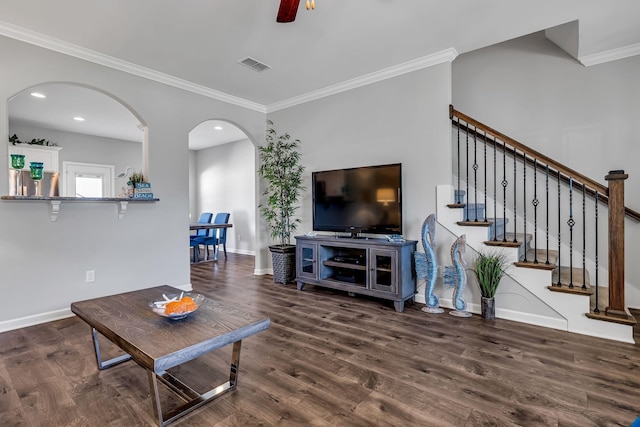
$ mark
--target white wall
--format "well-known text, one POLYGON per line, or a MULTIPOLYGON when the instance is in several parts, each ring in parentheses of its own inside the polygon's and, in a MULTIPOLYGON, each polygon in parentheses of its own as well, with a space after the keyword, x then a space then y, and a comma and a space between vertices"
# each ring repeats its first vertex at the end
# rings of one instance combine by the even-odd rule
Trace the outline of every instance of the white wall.
MULTIPOLYGON (((29 302, 6 305, 0 314, 0 331, 68 313, 71 301, 162 284, 189 286, 190 280, 188 233, 189 194, 188 189, 189 164, 188 133, 198 124, 212 117, 221 117, 243 129, 253 141, 263 141, 265 114, 225 103, 4 37, 0 37, 0 50, 4 58, 10 58, 0 70, 0 112, 0 134, 8 135, 7 99, 28 87, 47 82, 72 82, 99 88, 122 100, 136 111, 148 129, 148 174, 159 203, 131 204, 123 220, 118 220, 116 205, 108 203, 63 203, 57 222, 50 221, 48 204, 41 202, 20 202, 0 201, 0 293, 5 301, 25 301, 26 295, 29 302), (95 270, 96 282, 91 284, 84 283, 86 270, 95 270)), ((0 162, 0 176, 8 177, 8 162, 0 162)), ((7 139, 1 139, 0 151, 7 152, 7 139)), ((8 194, 8 183, 0 184, 0 193, 8 194)))
POLYGON ((227 231, 227 251, 248 254, 255 254, 255 244, 256 236, 255 232, 256 212, 255 198, 256 188, 255 147, 250 140, 246 139, 197 151, 195 166, 197 178, 196 190, 197 212, 193 217, 197 218, 200 212, 212 212, 214 215, 219 212, 227 212, 231 214, 230 221, 234 226, 227 231))
POLYGON ((421 226, 425 218, 435 211, 435 188, 438 183, 449 183, 451 172, 450 126, 448 118, 448 106, 450 102, 451 63, 444 63, 387 80, 268 114, 278 133, 288 133, 302 142, 302 161, 306 169, 304 176, 305 193, 302 198, 301 218, 303 222, 298 230, 299 235, 312 230, 311 193, 311 172, 321 170, 393 163, 402 163, 403 209, 403 233, 406 238, 419 240, 421 226))
MULTIPOLYGON (((640 157, 640 128, 636 125, 640 112, 640 55, 585 68, 543 36, 542 32, 458 56, 453 65, 453 98, 456 109, 605 185, 604 177, 610 170, 624 169, 630 176, 626 183, 626 206, 640 211, 640 169, 636 160, 640 157)), ((626 219, 626 282, 636 287, 640 286, 640 265, 634 260, 640 246, 640 223, 626 219)), ((633 307, 640 307, 640 299, 627 298, 627 304, 633 307)))

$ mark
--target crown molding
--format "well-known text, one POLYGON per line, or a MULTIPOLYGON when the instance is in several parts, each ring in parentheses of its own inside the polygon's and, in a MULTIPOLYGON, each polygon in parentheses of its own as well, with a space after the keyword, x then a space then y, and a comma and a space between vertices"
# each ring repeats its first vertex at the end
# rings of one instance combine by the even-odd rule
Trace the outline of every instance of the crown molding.
POLYGON ((580 63, 586 67, 617 60, 622 59, 640 54, 640 43, 631 45, 602 52, 595 54, 583 56, 579 58, 580 63))
POLYGON ((2 21, 0 21, 0 35, 11 38, 77 58, 124 72, 207 97, 266 114, 266 106, 208 88, 204 86, 181 79, 144 67, 66 42, 2 21))
POLYGON ((451 48, 420 58, 349 80, 295 97, 271 104, 266 107, 268 113, 294 106, 353 89, 377 82, 445 62, 451 62, 458 56, 458 52, 454 48, 451 48))

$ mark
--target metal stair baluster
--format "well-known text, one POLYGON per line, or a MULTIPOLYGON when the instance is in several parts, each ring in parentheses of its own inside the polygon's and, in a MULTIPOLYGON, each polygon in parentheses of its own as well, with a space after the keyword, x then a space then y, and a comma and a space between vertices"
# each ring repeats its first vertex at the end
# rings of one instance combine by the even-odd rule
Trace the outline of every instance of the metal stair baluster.
POLYGON ((583 183, 582 188, 582 197, 583 207, 582 205, 583 217, 582 219, 583 223, 583 231, 582 229, 583 237, 583 250, 582 259, 583 269, 582 267, 583 275, 583 283, 581 288, 585 290, 587 289, 586 284, 586 201, 585 186, 583 183))
POLYGON ((549 217, 549 211, 550 213, 549 204, 549 166, 547 163, 546 168, 545 184, 546 190, 546 260, 545 264, 550 265, 549 256, 549 217))
POLYGON ((457 171, 458 175, 457 180, 457 191, 455 199, 455 204, 461 204, 461 195, 460 191, 461 181, 461 168, 460 170, 461 163, 460 140, 460 120, 461 119, 457 118, 457 171))
POLYGON ((484 133, 484 140, 483 138, 484 144, 484 207, 485 205, 484 214, 484 221, 487 222, 487 187, 487 145, 486 130, 484 133))
POLYGON ((478 222, 478 214, 477 191, 477 172, 478 168, 477 157, 477 130, 474 126, 473 142, 474 146, 474 162, 472 166, 474 173, 474 222, 478 222))
POLYGON ((507 242, 506 237, 506 208, 507 200, 506 189, 508 182, 506 179, 506 143, 503 142, 502 146, 503 150, 503 178, 502 182, 503 190, 503 217, 505 220, 503 223, 503 242, 507 242))
POLYGON ((568 287, 572 289, 574 288, 573 279, 573 229, 575 222, 573 219, 573 179, 574 178, 570 177, 569 186, 569 208, 570 212, 569 219, 567 223, 569 227, 570 235, 570 241, 569 260, 570 264, 569 269, 570 269, 569 276, 569 283, 568 287))
POLYGON ((599 194, 597 190, 595 193, 595 304, 594 313, 601 313, 598 306, 599 278, 599 271, 598 248, 598 204, 599 194))
POLYGON ((497 148, 496 139, 494 136, 493 141, 493 167, 494 177, 493 188, 494 216, 495 220, 494 231, 494 236, 493 241, 497 241, 497 226, 498 228, 497 219, 497 162, 497 148))
POLYGON ((534 260, 534 264, 538 264, 537 251, 538 244, 537 241, 538 234, 537 215, 537 210, 539 202, 537 198, 537 158, 534 158, 534 197, 532 201, 532 205, 534 206, 534 260))
POLYGON ((528 262, 527 257, 527 249, 528 249, 526 244, 527 240, 527 224, 526 220, 527 214, 526 185, 526 173, 527 165, 526 161, 527 157, 526 158, 526 153, 523 152, 523 210, 524 238, 524 262, 528 262))
POLYGON ((561 175, 560 171, 557 172, 558 190, 558 256, 557 260, 558 276, 558 281, 556 285, 561 288, 561 175))
POLYGON ((467 123, 465 132, 466 138, 466 160, 465 158, 466 164, 466 191, 465 196, 466 194, 465 211, 465 221, 468 222, 469 220, 469 211, 468 207, 470 198, 469 195, 469 129, 467 123))
POLYGON ((513 206, 514 237, 513 242, 517 244, 517 152, 515 148, 513 150, 513 175, 514 179, 513 186, 513 197, 514 201, 513 206))

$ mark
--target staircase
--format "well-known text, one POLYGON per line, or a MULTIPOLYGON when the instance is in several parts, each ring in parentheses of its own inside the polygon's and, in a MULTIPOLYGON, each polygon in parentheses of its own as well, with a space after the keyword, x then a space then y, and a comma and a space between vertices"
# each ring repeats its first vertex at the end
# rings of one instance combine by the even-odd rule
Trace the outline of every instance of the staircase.
MULTIPOLYGON (((558 280, 557 253, 550 251, 549 264, 546 264, 546 253, 538 255, 538 263, 534 263, 535 255, 531 249, 532 235, 521 236, 517 244, 513 244, 513 235, 507 234, 507 243, 503 246, 494 242, 489 225, 466 225, 464 209, 450 206, 454 200, 454 186, 442 185, 437 187, 437 219, 439 224, 458 236, 465 234, 467 245, 477 251, 499 245, 515 265, 506 274, 560 315, 562 319, 551 324, 543 318, 537 323, 534 318, 528 318, 527 322, 571 332, 619 341, 633 343, 633 325, 593 319, 586 316, 590 311, 593 292, 588 279, 583 282, 581 275, 573 274, 574 291, 568 291, 568 267, 562 265, 560 278, 561 288, 557 286, 558 280), (528 253, 526 263, 524 259, 524 252, 528 253), (584 282, 586 290, 582 288, 584 282)), ((502 314, 497 309, 497 318, 521 319, 502 314)), ((504 235, 498 235, 498 241, 502 242, 504 235)))
MULTIPOLYGON (((606 179, 611 181, 607 188, 451 108, 451 116, 454 132, 454 153, 457 167, 454 185, 442 185, 437 188, 437 222, 456 236, 465 234, 467 245, 476 251, 499 249, 514 263, 507 275, 557 314, 551 321, 530 316, 525 322, 633 344, 633 327, 635 320, 624 304, 624 214, 639 220, 640 215, 616 200, 624 200, 623 183, 626 176, 623 171, 612 171, 606 179), (609 228, 599 231, 599 215, 609 215, 609 228), (600 252, 609 251, 608 265, 604 269, 600 252), (608 281, 613 287, 602 286, 608 281)), ((497 309, 496 316, 524 321, 512 312, 497 309)))

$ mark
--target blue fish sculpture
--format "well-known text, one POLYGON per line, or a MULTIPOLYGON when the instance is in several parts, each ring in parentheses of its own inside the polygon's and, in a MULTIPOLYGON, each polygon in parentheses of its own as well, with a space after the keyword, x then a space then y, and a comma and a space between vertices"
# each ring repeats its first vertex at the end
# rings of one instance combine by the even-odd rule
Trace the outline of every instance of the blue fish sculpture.
POLYGON ((465 268, 464 254, 466 249, 466 235, 462 235, 453 243, 451 250, 451 257, 456 275, 456 284, 454 288, 452 300, 455 310, 449 312, 449 314, 460 317, 469 317, 472 315, 466 309, 466 302, 462 299, 462 294, 466 285, 467 278, 465 268))

